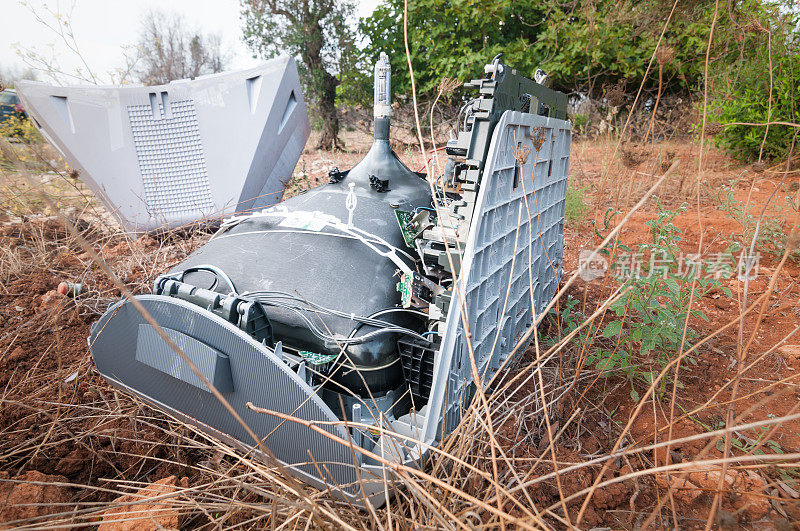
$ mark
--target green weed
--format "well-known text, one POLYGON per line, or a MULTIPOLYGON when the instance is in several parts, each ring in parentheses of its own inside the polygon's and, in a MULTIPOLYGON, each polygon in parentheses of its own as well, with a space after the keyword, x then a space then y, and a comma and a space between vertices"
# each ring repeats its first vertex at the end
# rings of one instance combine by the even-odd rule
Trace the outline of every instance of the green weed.
POLYGON ((565 216, 567 224, 572 224, 582 220, 589 207, 584 203, 584 196, 588 193, 588 189, 581 186, 573 182, 569 182, 566 194, 565 207, 565 216))
MULTIPOLYGON (((790 236, 783 228, 780 217, 768 212, 761 218, 760 227, 757 217, 752 214, 746 203, 735 198, 734 193, 736 180, 732 180, 727 184, 713 191, 720 204, 720 210, 724 211, 729 218, 740 224, 741 230, 729 236, 734 240, 734 244, 742 248, 749 248, 755 235, 756 238, 755 247, 758 251, 772 255, 778 258, 782 257, 786 250, 790 236)), ((800 207, 797 203, 797 192, 791 194, 784 188, 786 202, 797 212, 800 207)), ((789 258, 796 262, 800 262, 800 251, 794 248, 790 253, 789 258)))
MULTIPOLYGON (((587 364, 606 375, 623 375, 630 382, 632 400, 639 400, 637 384, 651 385, 655 374, 659 373, 679 352, 684 338, 684 324, 689 316, 709 321, 707 317, 700 309, 689 310, 689 300, 693 293, 695 302, 714 289, 720 288, 727 296, 731 296, 730 289, 721 286, 717 277, 707 275, 715 268, 698 256, 684 255, 679 246, 681 231, 673 223, 675 217, 685 210, 685 205, 673 212, 659 209, 657 218, 646 223, 651 230, 650 242, 637 245, 635 250, 617 241, 612 241, 599 252, 610 259, 617 258, 609 270, 623 285, 624 295, 609 306, 610 321, 607 317, 603 324, 587 327, 578 337, 579 344, 587 347, 587 364)), ((564 335, 573 331, 584 321, 576 299, 568 298, 556 316, 564 335)), ((604 238, 610 227, 613 216, 610 212, 605 216, 603 229, 594 228, 599 238, 604 238)), ((691 327, 686 327, 684 350, 688 349, 699 334, 691 327)), ((657 388, 657 392, 663 392, 670 380, 662 379, 657 388)), ((716 270, 717 276, 731 276, 733 267, 726 271, 716 270)), ((691 366, 697 363, 693 357, 687 355, 686 359, 691 366)))

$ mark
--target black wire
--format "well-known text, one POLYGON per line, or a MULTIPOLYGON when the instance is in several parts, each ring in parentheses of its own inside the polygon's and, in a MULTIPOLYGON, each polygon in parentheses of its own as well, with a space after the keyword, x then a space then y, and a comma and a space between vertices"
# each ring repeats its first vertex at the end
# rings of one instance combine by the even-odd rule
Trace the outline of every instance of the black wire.
MULTIPOLYGON (((347 346, 365 343, 378 335, 389 333, 397 333, 410 336, 427 341, 423 336, 413 330, 369 317, 353 316, 353 320, 357 320, 359 324, 356 329, 364 325, 373 326, 376 330, 354 338, 352 330, 349 336, 345 338, 335 336, 324 332, 309 318, 305 314, 312 310, 283 303, 258 295, 259 292, 248 292, 246 296, 251 296, 262 304, 288 310, 294 313, 307 324, 309 331, 320 339, 347 346)), ((321 312, 344 318, 352 317, 344 312, 334 311, 321 307, 321 312)), ((402 308, 391 308, 376 312, 373 316, 388 311, 410 311, 402 308)), ((290 299, 306 303, 297 297, 279 292, 271 292, 277 293, 290 299)))
POLYGON ((216 266, 204 264, 202 265, 192 266, 174 275, 182 283, 186 274, 191 272, 202 271, 213 273, 214 277, 214 284, 208 289, 213 290, 218 284, 220 279, 224 280, 233 294, 238 295, 236 288, 232 280, 222 269, 216 266))

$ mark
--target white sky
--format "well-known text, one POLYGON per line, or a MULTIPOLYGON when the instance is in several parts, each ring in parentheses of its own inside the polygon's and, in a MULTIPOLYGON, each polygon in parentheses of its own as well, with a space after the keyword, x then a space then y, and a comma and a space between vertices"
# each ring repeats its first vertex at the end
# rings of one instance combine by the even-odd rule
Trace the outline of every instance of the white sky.
MULTIPOLYGON (((77 42, 86 61, 96 74, 104 74, 124 65, 122 46, 136 44, 139 31, 139 22, 144 13, 151 9, 179 12, 184 16, 189 24, 205 32, 219 33, 222 37, 223 47, 232 57, 230 69, 243 68, 255 63, 241 40, 240 0, 0 0, 0 70, 20 69, 25 66, 16 51, 17 46, 49 56, 54 49, 63 70, 73 71, 79 64, 77 57, 66 49, 58 36, 35 19, 27 4, 46 16, 45 7, 57 12, 66 12, 73 6, 71 20, 77 42)), ((379 0, 368 0, 358 3, 358 16, 370 15, 379 0)))

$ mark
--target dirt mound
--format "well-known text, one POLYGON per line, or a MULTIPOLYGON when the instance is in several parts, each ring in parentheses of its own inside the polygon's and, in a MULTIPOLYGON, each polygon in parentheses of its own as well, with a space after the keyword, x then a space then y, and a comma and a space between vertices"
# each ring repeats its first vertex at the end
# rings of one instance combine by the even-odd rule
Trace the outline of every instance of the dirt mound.
POLYGON ((708 493, 715 493, 721 489, 730 493, 729 498, 734 509, 747 512, 748 516, 753 520, 757 520, 765 516, 770 509, 769 500, 763 495, 766 488, 765 481, 758 475, 748 471, 728 471, 723 482, 719 482, 722 476, 721 470, 705 469, 699 466, 694 466, 675 474, 661 474, 656 476, 656 483, 663 488, 672 488, 676 499, 687 504, 691 504, 708 493))
MULTIPOLYGON (((13 479, 20 470, 56 481, 88 486, 73 493, 81 504, 110 502, 115 496, 116 485, 107 479, 146 483, 175 474, 198 456, 177 446, 168 420, 113 390, 95 371, 87 345, 91 325, 121 293, 69 234, 64 224, 57 220, 40 218, 18 223, 0 225, 0 248, 5 267, 0 282, 0 381, 4 400, 0 412, 0 473, 13 479), (83 290, 79 296, 63 295, 56 290, 62 281, 83 283, 83 290)), ((146 291, 154 276, 199 246, 203 236, 186 237, 167 235, 160 239, 146 237, 131 241, 118 235, 110 236, 84 227, 83 235, 96 250, 110 251, 105 258, 135 293, 146 291)), ((35 500, 40 493, 47 504, 65 493, 51 486, 28 485, 14 489, 14 496, 35 500)), ((23 507, 2 515, 3 520, 34 517, 41 508, 23 507)), ((0 508, 19 504, 1 504, 14 487, 8 481, 1 483, 0 508)))
POLYGON ((69 482, 64 476, 42 474, 37 471, 29 471, 12 480, 0 477, 0 522, 9 523, 26 520, 28 524, 45 525, 47 520, 45 517, 56 514, 69 512, 71 508, 70 503, 73 497, 73 491, 70 487, 62 484, 69 482))
POLYGON ((176 476, 171 476, 155 482, 139 490, 134 494, 122 496, 114 500, 113 504, 123 506, 110 508, 102 513, 102 522, 97 531, 143 531, 178 528, 180 516, 174 497, 170 496, 181 488, 188 488, 188 478, 182 478, 179 482, 176 476))

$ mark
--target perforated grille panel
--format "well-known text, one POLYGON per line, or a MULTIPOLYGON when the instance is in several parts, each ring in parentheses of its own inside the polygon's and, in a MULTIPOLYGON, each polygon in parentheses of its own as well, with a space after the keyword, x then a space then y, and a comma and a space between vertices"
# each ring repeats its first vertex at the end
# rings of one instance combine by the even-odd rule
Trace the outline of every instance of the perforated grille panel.
POLYGON ((182 100, 168 103, 172 116, 166 116, 161 102, 157 103, 158 110, 155 118, 152 105, 128 106, 130 124, 145 192, 145 201, 152 217, 166 219, 184 216, 195 216, 199 218, 213 210, 213 201, 210 190, 205 158, 203 151, 194 104, 192 100, 182 100))
POLYGON ((482 381, 487 382, 512 353, 513 349, 556 293, 562 269, 564 214, 571 136, 570 124, 566 121, 508 111, 495 128, 475 207, 475 213, 463 259, 460 283, 464 299, 471 345, 465 341, 465 328, 456 301, 451 304, 444 343, 437 357, 431 401, 432 417, 426 427, 426 435, 447 434, 455 428, 468 401, 472 382, 470 346, 482 381), (528 152, 527 157, 522 165, 517 165, 517 156, 528 152))

